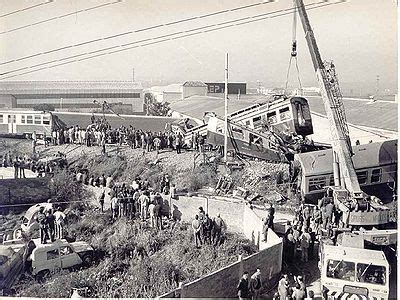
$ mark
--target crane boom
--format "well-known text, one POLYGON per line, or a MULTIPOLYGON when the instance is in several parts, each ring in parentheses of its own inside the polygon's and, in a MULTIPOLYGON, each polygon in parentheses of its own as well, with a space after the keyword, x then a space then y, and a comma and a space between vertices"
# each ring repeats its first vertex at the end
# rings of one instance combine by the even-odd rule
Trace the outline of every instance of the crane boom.
POLYGON ((334 171, 335 186, 339 186, 346 189, 350 194, 352 199, 358 199, 363 198, 363 193, 361 190, 352 160, 352 151, 343 103, 337 77, 333 63, 323 62, 309 20, 303 1, 304 0, 295 0, 298 11, 303 28, 317 78, 320 86, 321 94, 325 109, 329 122, 332 140, 332 145, 334 161, 334 171))

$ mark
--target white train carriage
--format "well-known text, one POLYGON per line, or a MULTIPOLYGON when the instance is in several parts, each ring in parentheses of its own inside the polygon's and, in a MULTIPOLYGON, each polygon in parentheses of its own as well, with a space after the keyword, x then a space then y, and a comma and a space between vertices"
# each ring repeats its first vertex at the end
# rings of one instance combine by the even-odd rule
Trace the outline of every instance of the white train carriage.
POLYGON ((45 133, 47 137, 50 137, 54 123, 53 117, 50 112, 36 111, 20 111, 4 110, 0 110, 0 135, 5 136, 14 136, 30 138, 35 130, 38 138, 42 138, 45 133))
MULTIPOLYGON (((376 196, 385 202, 391 201, 397 187, 397 140, 389 140, 381 142, 353 146, 353 162, 361 189, 369 195, 376 196)), ((332 158, 332 150, 323 150, 305 153, 296 154, 294 164, 295 174, 298 174, 298 185, 303 199, 309 203, 314 203, 323 196, 325 186, 334 186, 332 158)))

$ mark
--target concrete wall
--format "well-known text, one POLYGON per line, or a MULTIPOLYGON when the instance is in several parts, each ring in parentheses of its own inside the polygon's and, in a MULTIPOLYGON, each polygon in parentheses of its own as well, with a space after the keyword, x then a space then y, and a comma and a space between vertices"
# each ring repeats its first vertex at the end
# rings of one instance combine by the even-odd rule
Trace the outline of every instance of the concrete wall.
POLYGON ((162 298, 181 297, 190 298, 200 298, 204 297, 213 298, 237 297, 236 287, 244 271, 248 271, 252 275, 258 267, 261 271, 263 285, 262 290, 266 291, 274 285, 282 269, 282 261, 283 241, 271 230, 268 231, 267 242, 262 241, 262 229, 263 221, 251 208, 244 203, 240 202, 212 199, 207 199, 199 197, 179 197, 179 200, 173 200, 172 204, 176 206, 175 208, 182 214, 181 219, 185 221, 191 221, 198 210, 198 206, 202 206, 212 217, 219 213, 228 225, 228 230, 238 232, 243 234, 257 245, 260 251, 250 256, 243 258, 240 255, 238 261, 234 263, 191 282, 181 284, 180 288, 171 291, 159 297, 162 298))
POLYGON ((21 211, 26 210, 29 206, 2 207, 2 206, 20 204, 31 203, 29 204, 44 202, 48 200, 50 196, 50 191, 48 187, 49 182, 49 178, 28 178, 24 179, 23 178, 19 179, 0 179, 0 214, 6 214, 9 210, 16 211, 21 211))
MULTIPOLYGON (((272 287, 276 282, 281 271, 282 253, 282 242, 280 241, 274 244, 271 243, 268 247, 261 251, 245 258, 239 257, 238 261, 221 269, 209 274, 189 283, 183 284, 177 289, 171 291, 159 297, 162 298, 169 298, 173 297, 190 298, 232 298, 237 296, 236 287, 244 271, 248 271, 251 276, 258 267, 261 271, 262 285, 262 291, 266 291, 272 287)), ((272 231, 271 235, 275 235, 272 231)))

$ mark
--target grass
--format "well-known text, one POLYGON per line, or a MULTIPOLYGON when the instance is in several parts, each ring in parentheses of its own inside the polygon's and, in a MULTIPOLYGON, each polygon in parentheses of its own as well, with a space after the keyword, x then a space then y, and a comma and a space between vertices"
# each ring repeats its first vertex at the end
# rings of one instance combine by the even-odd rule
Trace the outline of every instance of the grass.
POLYGON ((228 234, 225 242, 217 248, 207 245, 199 249, 194 248, 190 226, 186 224, 178 224, 173 231, 167 230, 156 232, 140 221, 121 219, 113 223, 109 214, 100 214, 95 210, 91 209, 80 216, 78 221, 70 222, 67 226, 68 235, 79 240, 84 240, 92 244, 97 251, 104 254, 97 264, 89 268, 73 272, 63 270, 55 274, 46 282, 42 284, 27 280, 22 282, 17 288, 17 295, 25 297, 69 297, 72 288, 89 287, 90 297, 155 297, 173 289, 176 285, 172 279, 172 269, 179 273, 179 281, 191 281, 236 261, 239 254, 246 256, 256 252, 256 248, 247 240, 237 234, 228 234), (144 249, 147 254, 143 259, 137 254, 140 249, 144 249))

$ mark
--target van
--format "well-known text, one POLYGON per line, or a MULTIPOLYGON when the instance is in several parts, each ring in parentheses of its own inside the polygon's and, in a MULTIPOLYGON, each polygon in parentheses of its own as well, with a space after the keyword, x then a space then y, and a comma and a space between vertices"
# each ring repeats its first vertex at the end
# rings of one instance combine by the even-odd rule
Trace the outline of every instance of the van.
POLYGON ((58 269, 65 269, 83 265, 90 266, 94 258, 94 249, 87 243, 82 241, 70 243, 63 239, 54 242, 49 244, 41 244, 39 239, 29 241, 28 246, 28 252, 31 252, 27 260, 30 265, 30 272, 39 280, 41 279, 52 271, 58 269))

